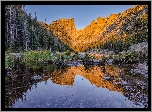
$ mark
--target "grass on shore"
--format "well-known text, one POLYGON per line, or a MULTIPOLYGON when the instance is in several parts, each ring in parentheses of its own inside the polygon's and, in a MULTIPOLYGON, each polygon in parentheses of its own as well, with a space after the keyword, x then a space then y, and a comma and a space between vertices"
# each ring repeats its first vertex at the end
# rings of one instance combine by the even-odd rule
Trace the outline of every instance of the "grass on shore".
MULTIPOLYGON (((43 62, 48 61, 55 62, 55 64, 59 64, 64 63, 67 61, 93 61, 95 58, 95 60, 99 60, 105 63, 106 63, 106 60, 110 59, 114 59, 112 60, 125 63, 129 63, 142 60, 144 61, 145 59, 147 62, 148 58, 148 54, 140 54, 134 51, 135 52, 127 53, 127 52, 123 54, 119 53, 115 55, 109 55, 108 57, 103 55, 101 59, 96 59, 95 56, 92 56, 87 53, 86 52, 83 56, 78 54, 79 53, 71 53, 71 52, 67 50, 66 52, 60 52, 52 53, 48 50, 44 50, 37 52, 39 51, 34 50, 33 51, 29 51, 22 53, 21 54, 21 61, 25 62, 28 61, 38 61, 43 62)), ((8 68, 12 66, 13 61, 14 57, 10 57, 9 53, 11 52, 7 51, 5 53, 5 67, 8 68)))

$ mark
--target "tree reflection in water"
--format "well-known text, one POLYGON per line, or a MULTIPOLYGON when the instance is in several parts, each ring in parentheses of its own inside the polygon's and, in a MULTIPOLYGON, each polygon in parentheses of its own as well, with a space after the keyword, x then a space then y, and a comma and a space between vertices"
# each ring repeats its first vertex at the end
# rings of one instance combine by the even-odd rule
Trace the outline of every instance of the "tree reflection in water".
MULTIPOLYGON (((148 107, 148 86, 147 88, 148 83, 148 79, 139 74, 133 74, 129 72, 129 70, 126 72, 125 68, 117 66, 111 65, 106 64, 101 66, 93 65, 68 66, 59 66, 55 65, 45 64, 38 62, 33 62, 21 63, 17 62, 13 68, 9 69, 6 70, 5 79, 5 107, 8 108, 19 99, 26 100, 26 96, 24 95, 27 91, 33 89, 31 88, 34 84, 36 88, 36 86, 38 82, 46 81, 49 79, 54 83, 62 85, 68 85, 73 86, 75 77, 77 75, 83 76, 86 79, 93 85, 94 84, 98 88, 100 87, 109 89, 111 91, 115 91, 120 92, 130 100, 134 102, 136 104, 142 104, 146 107, 148 107)), ((128 69, 129 69, 129 65, 127 68, 128 69)))

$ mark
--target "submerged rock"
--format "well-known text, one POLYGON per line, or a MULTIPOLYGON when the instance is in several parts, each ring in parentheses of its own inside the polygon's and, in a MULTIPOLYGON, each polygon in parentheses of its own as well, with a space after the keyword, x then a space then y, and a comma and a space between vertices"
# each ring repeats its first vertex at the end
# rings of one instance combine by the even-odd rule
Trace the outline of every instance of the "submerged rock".
POLYGON ((30 77, 35 80, 40 80, 42 78, 39 76, 40 75, 36 76, 30 77))
POLYGON ((108 51, 107 53, 108 55, 112 55, 115 54, 114 51, 108 51))
POLYGON ((141 74, 146 77, 148 77, 148 65, 145 63, 138 63, 138 65, 133 69, 131 69, 132 74, 133 73, 137 73, 141 74))
POLYGON ((78 62, 67 62, 66 65, 71 66, 79 66, 82 65, 78 62))
POLYGON ((137 67, 135 68, 138 69, 148 71, 148 66, 145 62, 143 63, 138 63, 137 67))

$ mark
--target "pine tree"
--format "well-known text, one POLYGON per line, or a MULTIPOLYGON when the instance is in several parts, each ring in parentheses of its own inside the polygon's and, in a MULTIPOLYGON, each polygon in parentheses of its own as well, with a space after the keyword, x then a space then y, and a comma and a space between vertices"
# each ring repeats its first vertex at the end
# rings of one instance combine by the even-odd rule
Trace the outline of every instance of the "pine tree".
POLYGON ((23 46, 22 48, 24 48, 22 49, 27 51, 29 48, 29 42, 30 44, 29 36, 28 25, 28 21, 26 20, 28 20, 26 11, 25 10, 25 5, 23 5, 23 8, 21 16, 22 22, 22 29, 21 27, 22 31, 22 37, 20 37, 23 42, 21 43, 23 43, 22 47, 23 46))

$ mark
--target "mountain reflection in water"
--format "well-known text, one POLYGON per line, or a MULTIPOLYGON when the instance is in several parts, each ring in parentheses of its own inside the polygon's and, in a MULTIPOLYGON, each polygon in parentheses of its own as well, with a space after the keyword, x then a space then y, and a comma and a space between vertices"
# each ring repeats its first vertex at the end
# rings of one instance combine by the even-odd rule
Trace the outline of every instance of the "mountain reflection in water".
POLYGON ((106 64, 101 66, 86 65, 74 66, 70 66, 60 67, 55 65, 30 63, 26 64, 16 63, 14 67, 6 71, 5 80, 5 107, 8 108, 25 107, 34 106, 35 102, 34 103, 35 94, 37 95, 36 100, 37 98, 42 102, 37 104, 40 108, 55 107, 59 107, 66 108, 65 104, 68 100, 68 103, 75 106, 70 107, 85 107, 112 108, 110 107, 118 108, 122 108, 131 107, 129 108, 137 107, 139 108, 148 107, 148 79, 139 74, 134 74, 130 72, 130 66, 125 67, 121 67, 114 65, 110 65, 106 64), (79 93, 75 94, 75 98, 70 96, 71 92, 75 92, 79 91, 79 93), (118 105, 109 103, 114 101, 113 100, 121 103, 118 105), (89 101, 87 101, 87 97, 89 98, 93 97, 90 103, 85 103, 89 101), (69 96, 69 100, 63 98, 64 94, 65 95, 69 96), (52 98, 53 93, 54 95, 53 100, 47 100, 47 97, 52 98), (105 100, 99 100, 103 98, 102 94, 104 94, 105 100), (79 95, 85 93, 85 95, 80 97, 79 95), (70 91, 65 93, 61 90, 70 91), (92 87, 94 90, 88 92, 92 87), (111 99, 108 95, 114 96, 111 99), (36 90, 35 89, 40 92, 32 92, 36 90), (39 94, 44 91, 43 95, 39 94), (84 86, 80 84, 85 83, 84 86), (26 106, 25 100, 28 104, 26 106), (62 100, 60 102, 56 100, 62 100), (46 104, 43 102, 49 102, 46 104), (61 102, 65 102, 62 105, 61 102), (70 87, 68 90, 67 86, 70 87), (44 101, 41 99, 46 99, 44 101), (29 105, 32 101, 33 103, 29 105), (45 85, 42 83, 45 82, 45 85), (52 105, 54 104, 59 106, 52 105), (50 92, 50 88, 52 88, 50 92), (93 103, 98 102, 95 104, 93 103), (104 106, 103 101, 105 104, 104 106), (21 103, 24 102, 24 104, 21 103), (80 105, 77 104, 82 104, 80 105))
MULTIPOLYGON (((81 66, 74 66, 68 67, 67 71, 63 73, 62 73, 55 71, 52 73, 55 74, 51 77, 51 81, 54 83, 62 85, 70 85, 72 86, 74 82, 74 79, 77 74, 84 77, 85 78, 90 81, 91 84, 95 84, 97 87, 101 87, 106 88, 112 91, 116 91, 124 93, 123 92, 123 91, 122 87, 120 87, 114 82, 112 81, 119 81, 121 80, 117 79, 119 75, 118 74, 115 70, 112 70, 113 67, 110 67, 110 65, 105 65, 107 75, 108 73, 110 77, 114 77, 114 80, 111 79, 111 81, 105 80, 102 79, 105 77, 105 73, 102 72, 102 65, 101 67, 97 66, 93 66, 93 67, 86 71, 84 66, 83 65, 81 66)), ((121 70, 117 68, 118 71, 122 71, 121 70)))

